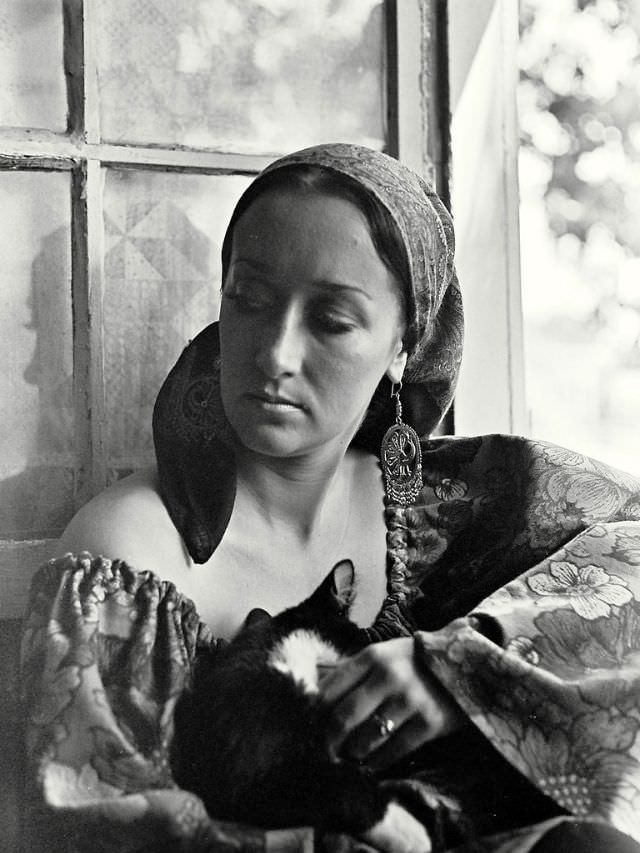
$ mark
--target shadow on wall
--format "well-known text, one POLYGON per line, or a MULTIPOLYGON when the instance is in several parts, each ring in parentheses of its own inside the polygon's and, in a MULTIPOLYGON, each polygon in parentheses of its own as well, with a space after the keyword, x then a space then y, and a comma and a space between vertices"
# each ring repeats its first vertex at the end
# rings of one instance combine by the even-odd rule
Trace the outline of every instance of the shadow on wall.
POLYGON ((66 246, 69 231, 61 226, 42 239, 41 250, 32 263, 31 289, 28 307, 32 318, 26 327, 35 332, 35 345, 32 358, 23 373, 24 381, 38 390, 36 424, 29 454, 23 471, 0 481, 0 536, 5 539, 27 539, 50 538, 57 536, 73 513, 73 492, 76 465, 73 430, 73 394, 71 368, 69 303, 59 291, 58 282, 65 281, 68 264, 66 246))
MULTIPOLYGON (((176 206, 164 200, 147 199, 144 204, 130 202, 122 224, 105 217, 104 359, 106 414, 107 479, 108 483, 154 462, 150 414, 158 389, 187 340, 185 327, 205 325, 211 318, 213 305, 210 259, 217 246, 176 206), (170 227, 160 237, 136 234, 136 226, 159 207, 170 227)), ((24 470, 0 480, 0 540, 31 540, 57 538, 76 510, 74 499, 82 454, 75 432, 70 305, 66 249, 68 230, 62 226, 43 238, 40 251, 32 263, 28 328, 36 334, 32 357, 21 378, 37 391, 36 411, 25 428, 32 434, 24 470)))

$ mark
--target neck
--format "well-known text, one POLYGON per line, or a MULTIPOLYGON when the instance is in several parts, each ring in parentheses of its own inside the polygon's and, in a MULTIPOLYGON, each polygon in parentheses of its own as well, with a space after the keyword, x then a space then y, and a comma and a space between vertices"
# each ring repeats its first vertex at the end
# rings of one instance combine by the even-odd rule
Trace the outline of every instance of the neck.
POLYGON ((279 533, 285 531, 302 543, 307 543, 323 533, 331 519, 344 512, 350 489, 351 468, 348 457, 343 453, 328 458, 323 456, 310 456, 288 459, 260 456, 243 448, 236 451, 237 477, 238 490, 236 500, 242 502, 242 517, 252 519, 279 533))

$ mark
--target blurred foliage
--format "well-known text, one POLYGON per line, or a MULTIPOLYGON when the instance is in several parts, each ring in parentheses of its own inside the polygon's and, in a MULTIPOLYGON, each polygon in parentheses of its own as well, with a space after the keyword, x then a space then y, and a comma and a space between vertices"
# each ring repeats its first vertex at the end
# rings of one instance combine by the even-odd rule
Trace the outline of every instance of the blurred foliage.
POLYGON ((528 102, 527 117, 522 123, 522 142, 550 161, 551 173, 547 198, 551 225, 558 236, 569 231, 585 241, 589 227, 597 223, 606 225, 619 243, 640 255, 640 231, 634 218, 627 215, 628 203, 638 203, 635 213, 640 213, 640 46, 637 31, 640 20, 640 4, 625 0, 556 0, 523 0, 521 20, 521 101, 528 102), (580 210, 570 201, 578 202, 580 210))
POLYGON ((590 317, 580 316, 594 332, 625 330, 618 347, 620 362, 640 363, 640 185, 640 0, 521 0, 521 23, 519 104, 522 154, 530 174, 533 169, 560 257, 572 256, 590 290, 590 317))
POLYGON ((519 100, 522 282, 527 399, 532 433, 640 474, 640 450, 636 428, 640 420, 640 0, 520 0, 521 19, 519 100))

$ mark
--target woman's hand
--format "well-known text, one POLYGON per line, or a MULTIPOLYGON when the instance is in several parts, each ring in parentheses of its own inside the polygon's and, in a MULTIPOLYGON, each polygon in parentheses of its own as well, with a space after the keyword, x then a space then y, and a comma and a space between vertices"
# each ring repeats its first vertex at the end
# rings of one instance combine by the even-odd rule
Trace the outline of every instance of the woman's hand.
POLYGON ((330 752, 336 757, 342 755, 366 761, 373 769, 381 769, 392 764, 428 741, 446 734, 461 726, 467 718, 435 677, 416 665, 413 637, 395 639, 374 644, 341 663, 321 681, 320 698, 332 707, 328 735, 330 752))

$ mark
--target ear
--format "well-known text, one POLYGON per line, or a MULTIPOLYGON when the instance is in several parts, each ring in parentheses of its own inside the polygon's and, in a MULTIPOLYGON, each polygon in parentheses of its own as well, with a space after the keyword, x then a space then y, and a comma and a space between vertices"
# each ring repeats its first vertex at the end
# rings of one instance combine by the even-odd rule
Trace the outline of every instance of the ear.
POLYGON ((262 623, 269 621, 271 618, 270 614, 266 611, 260 608, 253 608, 248 614, 244 621, 242 628, 249 628, 262 623))
POLYGON ((353 564, 350 560, 346 559, 337 563, 308 600, 312 607, 328 608, 338 611, 341 616, 347 614, 353 599, 355 582, 355 572, 353 564))
POLYGON ((404 348, 402 341, 399 341, 397 351, 387 369, 386 374, 390 381, 395 384, 399 383, 402 379, 407 361, 408 357, 408 353, 404 348))
POLYGON ((337 563, 333 568, 330 575, 332 587, 332 593, 334 598, 341 608, 348 611, 351 605, 355 591, 355 573, 354 566, 351 560, 346 559, 337 563))

